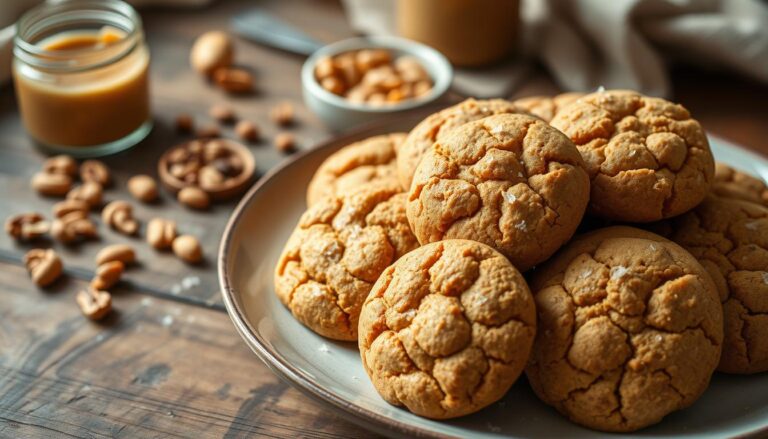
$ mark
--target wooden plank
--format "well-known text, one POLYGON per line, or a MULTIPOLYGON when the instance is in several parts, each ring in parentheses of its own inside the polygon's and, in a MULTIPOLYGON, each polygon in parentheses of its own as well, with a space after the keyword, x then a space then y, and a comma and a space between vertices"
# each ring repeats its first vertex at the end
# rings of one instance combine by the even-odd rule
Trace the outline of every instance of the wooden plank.
POLYGON ((0 263, 0 375, 0 437, 243 437, 256 435, 266 437, 359 437, 370 435, 321 406, 277 378, 258 360, 237 335, 225 313, 120 290, 114 293, 115 312, 104 323, 93 323, 81 316, 74 300, 74 293, 85 283, 65 278, 48 291, 34 290, 23 268, 0 263))
MULTIPOLYGON (((124 187, 131 174, 144 173, 157 177, 156 162, 164 150, 185 139, 174 132, 173 123, 179 111, 195 114, 201 123, 211 122, 206 112, 212 103, 226 102, 232 105, 241 117, 257 122, 262 129, 264 141, 249 146, 257 161, 258 173, 262 174, 285 158, 270 145, 271 138, 280 130, 269 121, 269 109, 280 101, 291 101, 296 109, 298 123, 290 129, 297 137, 300 147, 306 148, 329 135, 321 123, 302 106, 299 73, 303 58, 240 41, 237 45, 237 63, 255 72, 259 90, 254 96, 230 97, 211 87, 188 67, 189 50, 195 37, 206 30, 227 28, 229 18, 239 10, 254 5, 248 2, 222 2, 205 11, 168 9, 142 11, 152 56, 151 81, 155 126, 149 137, 132 150, 103 159, 113 170, 116 184, 104 193, 107 200, 121 199, 132 200, 124 187)), ((206 258, 206 264, 191 268, 167 253, 155 252, 139 239, 126 238, 100 225, 102 241, 68 247, 56 245, 72 270, 86 277, 94 270, 93 256, 102 246, 110 243, 125 242, 135 244, 142 268, 130 270, 125 277, 142 289, 170 296, 179 295, 195 302, 221 306, 214 259, 226 221, 236 201, 218 204, 204 214, 182 208, 169 193, 163 191, 161 202, 149 206, 134 202, 136 216, 145 223, 154 216, 176 219, 181 232, 192 234, 200 238, 206 258)), ((29 186, 29 179, 40 167, 45 155, 37 149, 23 131, 11 86, 6 86, 0 92, 0 149, 0 185, 4 194, 0 199, 0 217, 32 210, 48 215, 55 200, 37 196, 29 186)), ((285 2, 269 1, 258 4, 297 25, 309 25, 317 37, 332 40, 351 35, 336 2, 305 2, 288 6, 285 2)), ((0 257, 18 261, 30 245, 19 245, 4 234, 0 238, 0 257)), ((225 135, 233 135, 231 128, 226 128, 225 135)))

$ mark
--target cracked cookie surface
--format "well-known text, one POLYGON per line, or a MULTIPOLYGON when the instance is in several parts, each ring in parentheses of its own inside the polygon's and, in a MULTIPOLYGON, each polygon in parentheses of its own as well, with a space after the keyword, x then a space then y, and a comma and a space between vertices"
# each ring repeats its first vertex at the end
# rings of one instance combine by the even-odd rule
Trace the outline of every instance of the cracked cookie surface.
POLYGON ((397 162, 398 172, 401 184, 407 192, 419 162, 432 145, 453 129, 469 122, 493 115, 506 113, 517 114, 528 114, 524 110, 504 99, 478 100, 470 98, 456 105, 444 109, 429 116, 411 130, 398 151, 397 162))
POLYGON ((448 240, 424 246, 407 254, 383 272, 367 299, 361 312, 359 346, 363 365, 374 386, 383 398, 391 404, 405 406, 412 412, 425 417, 443 419, 465 415, 481 409, 501 398, 518 378, 526 363, 535 334, 535 308, 529 289, 522 276, 504 256, 484 244, 465 240, 448 240))
POLYGON ((585 95, 585 93, 569 92, 551 96, 532 96, 518 99, 512 102, 519 107, 549 123, 559 111, 585 95))
POLYGON ((360 307, 382 271, 402 255, 419 246, 409 228, 405 215, 405 194, 400 191, 399 184, 370 184, 343 196, 326 197, 313 205, 304 213, 282 252, 275 269, 275 291, 279 298, 299 321, 320 335, 337 340, 356 340, 360 307))
POLYGON ((764 181, 758 178, 734 169, 727 165, 717 162, 715 169, 715 176, 712 188, 712 192, 723 197, 743 200, 759 204, 768 207, 768 187, 764 181))
POLYGON ((407 213, 412 230, 422 244, 452 238, 475 240, 491 246, 509 258, 515 267, 523 271, 546 259, 571 237, 582 219, 589 197, 589 180, 579 153, 568 138, 542 120, 531 116, 503 114, 464 124, 433 145, 419 164, 408 196, 407 213))
POLYGON ((534 273, 531 289, 534 293, 538 316, 537 336, 526 372, 530 383, 541 400, 554 407, 573 421, 591 428, 615 432, 633 431, 658 422, 668 413, 690 406, 705 390, 718 362, 723 338, 722 313, 715 286, 703 267, 687 252, 676 244, 652 233, 628 227, 610 227, 577 237, 534 273))
POLYGON ((697 205, 709 192, 714 172, 714 162, 705 133, 700 125, 683 106, 657 98, 647 97, 631 91, 606 91, 586 95, 561 111, 552 119, 551 124, 569 136, 575 143, 583 157, 591 180, 590 212, 608 219, 636 222, 649 222, 682 214, 697 205))
POLYGON ((725 334, 723 351, 718 370, 730 373, 752 373, 768 371, 768 209, 756 204, 743 201, 723 198, 710 195, 692 211, 671 221, 671 239, 685 248, 698 259, 711 275, 718 289, 720 299, 723 305, 725 334))
POLYGON ((307 191, 307 205, 310 206, 326 196, 342 195, 370 182, 399 183, 396 164, 396 152, 405 138, 406 133, 394 133, 371 137, 344 147, 331 155, 320 165, 309 184, 307 191))

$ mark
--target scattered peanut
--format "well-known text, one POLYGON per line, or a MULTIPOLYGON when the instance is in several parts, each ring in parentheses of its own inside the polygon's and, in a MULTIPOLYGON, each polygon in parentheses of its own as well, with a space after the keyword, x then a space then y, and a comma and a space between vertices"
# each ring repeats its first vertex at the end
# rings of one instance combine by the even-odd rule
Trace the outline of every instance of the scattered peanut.
POLYGON ((154 218, 148 222, 146 233, 146 240, 154 249, 165 249, 171 247, 172 244, 177 235, 176 228, 176 224, 174 221, 162 218, 154 218))
POLYGON ((134 249, 130 245, 124 244, 113 244, 103 248, 97 253, 95 261, 98 267, 112 261, 120 261, 126 266, 135 262, 136 258, 134 249))
POLYGON ((172 247, 174 254, 181 259, 189 263, 197 263, 202 260, 202 249, 198 239, 190 235, 181 235, 173 240, 172 247))
POLYGON ((235 121, 236 115, 233 109, 229 105, 223 104, 215 104, 209 108, 209 116, 221 123, 231 123, 235 121))
POLYGON ((77 176, 78 170, 78 164, 73 157, 66 155, 59 155, 48 158, 44 163, 43 171, 50 174, 59 174, 66 175, 73 178, 77 176))
POLYGON ((111 176, 108 167, 102 162, 98 160, 85 160, 80 167, 80 177, 83 182, 92 182, 100 184, 103 187, 107 187, 111 181, 111 176))
POLYGON ((55 173, 39 172, 33 176, 31 183, 32 187, 40 194, 50 196, 64 196, 71 188, 72 184, 72 180, 68 175, 55 173))
POLYGON ((190 55, 190 62, 193 68, 200 73, 206 76, 211 76, 216 69, 227 67, 232 64, 234 57, 234 46, 230 37, 227 33, 219 31, 210 31, 199 36, 194 43, 190 55))
POLYGON ((76 301, 80 308, 82 313, 91 320, 99 320, 105 317, 111 310, 111 296, 109 292, 91 288, 79 291, 76 296, 76 301))
POLYGON ((132 205, 125 201, 119 200, 115 200, 106 205, 102 211, 102 221, 114 229, 126 235, 132 235, 136 233, 139 227, 139 223, 134 218, 132 205))
POLYGON ((220 136, 221 132, 219 127, 215 125, 208 125, 202 127, 198 129, 196 133, 196 137, 204 139, 217 137, 220 136))
POLYGON ((274 145, 277 150, 281 152, 286 153, 293 151, 295 148, 295 140, 294 136, 290 133, 283 132, 276 135, 274 139, 274 145))
POLYGON ((69 212, 54 220, 51 226, 51 236, 55 239, 65 244, 74 242, 83 239, 89 239, 98 237, 98 231, 95 224, 87 217, 87 212, 78 210, 74 210, 69 212))
POLYGON ((50 229, 50 224, 44 220, 44 217, 38 213, 25 213, 12 216, 7 219, 5 223, 5 229, 8 234, 15 239, 22 240, 31 240, 45 235, 50 229))
POLYGON ((103 192, 101 184, 91 181, 85 181, 83 184, 72 189, 68 193, 66 197, 69 200, 74 200, 83 201, 88 204, 91 209, 96 208, 101 205, 102 201, 103 192))
POLYGON ((135 175, 128 180, 127 184, 127 188, 133 197, 142 202, 148 203, 156 200, 158 196, 158 185, 154 178, 147 175, 135 175))
POLYGON ((270 114, 271 119, 277 124, 281 126, 286 126, 291 125, 294 121, 294 110, 292 104, 288 102, 282 102, 271 109, 270 114))
POLYGON ((260 134, 259 129, 257 125, 249 121, 241 120, 236 124, 235 128, 235 132, 242 140, 250 142, 254 142, 259 140, 260 134))
POLYGON ((177 195, 178 201, 187 206, 196 209, 202 210, 208 208, 210 204, 210 196, 203 190, 194 186, 189 186, 181 189, 177 195))
POLYGON ((54 250, 50 249, 33 249, 25 253, 24 262, 32 280, 37 286, 44 287, 50 285, 61 275, 63 268, 61 260, 54 250))
POLYGON ((90 205, 86 202, 82 200, 67 199, 63 201, 57 202, 53 207, 53 213, 56 218, 61 218, 70 213, 77 211, 82 212, 84 217, 87 216, 90 209, 90 205))
POLYGON ((249 93, 253 91, 254 87, 254 82, 253 75, 247 70, 236 68, 219 68, 214 73, 213 80, 216 85, 228 93, 239 94, 249 93))
POLYGON ((121 261, 114 260, 98 266, 95 275, 90 284, 94 290, 104 290, 109 288, 116 284, 120 279, 123 273, 125 266, 121 261))
POLYGON ((194 120, 191 115, 184 113, 177 115, 175 123, 176 131, 180 133, 191 133, 194 129, 194 120))

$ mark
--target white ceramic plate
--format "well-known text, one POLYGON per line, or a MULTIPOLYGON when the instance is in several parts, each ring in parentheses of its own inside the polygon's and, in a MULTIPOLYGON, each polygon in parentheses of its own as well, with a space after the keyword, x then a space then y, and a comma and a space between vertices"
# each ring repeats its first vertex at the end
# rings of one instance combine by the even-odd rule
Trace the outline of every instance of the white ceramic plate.
MULTIPOLYGON (((416 416, 406 410, 389 405, 377 394, 362 368, 356 344, 335 342, 320 337, 297 322, 279 301, 273 291, 273 270, 283 246, 305 208, 305 189, 312 175, 323 159, 342 146, 372 135, 398 131, 408 131, 421 117, 400 120, 331 141, 288 161, 271 172, 247 193, 232 215, 222 241, 219 257, 219 276, 226 307, 238 331, 257 356, 275 372, 300 390, 326 403, 358 424, 385 434, 405 436, 503 437, 617 437, 582 428, 570 422, 535 397, 523 376, 501 401, 475 414, 450 421, 434 421, 416 416)), ((768 436, 768 373, 746 377, 716 374, 709 389, 691 408, 668 415, 661 423, 633 434, 633 437, 700 437, 768 436)), ((768 180, 768 160, 737 146, 712 137, 712 148, 717 159, 768 180)))

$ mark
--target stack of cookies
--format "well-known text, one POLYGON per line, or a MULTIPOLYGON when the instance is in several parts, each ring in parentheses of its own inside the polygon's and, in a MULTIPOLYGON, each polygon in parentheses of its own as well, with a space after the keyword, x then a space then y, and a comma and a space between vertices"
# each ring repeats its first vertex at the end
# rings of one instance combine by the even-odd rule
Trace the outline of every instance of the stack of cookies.
POLYGON ((744 374, 768 371, 768 190, 761 181, 715 162, 702 126, 679 104, 626 91, 600 91, 593 94, 527 98, 516 102, 471 99, 429 116, 410 131, 373 137, 345 147, 328 158, 318 169, 307 190, 308 206, 276 265, 275 292, 299 322, 324 337, 358 342, 364 368, 384 400, 431 419, 447 419, 475 412, 502 398, 523 371, 537 396, 577 424, 604 431, 629 432, 659 422, 665 415, 693 404, 706 389, 714 371, 744 374), (577 230, 595 229, 594 223, 604 226, 573 237, 577 230))

